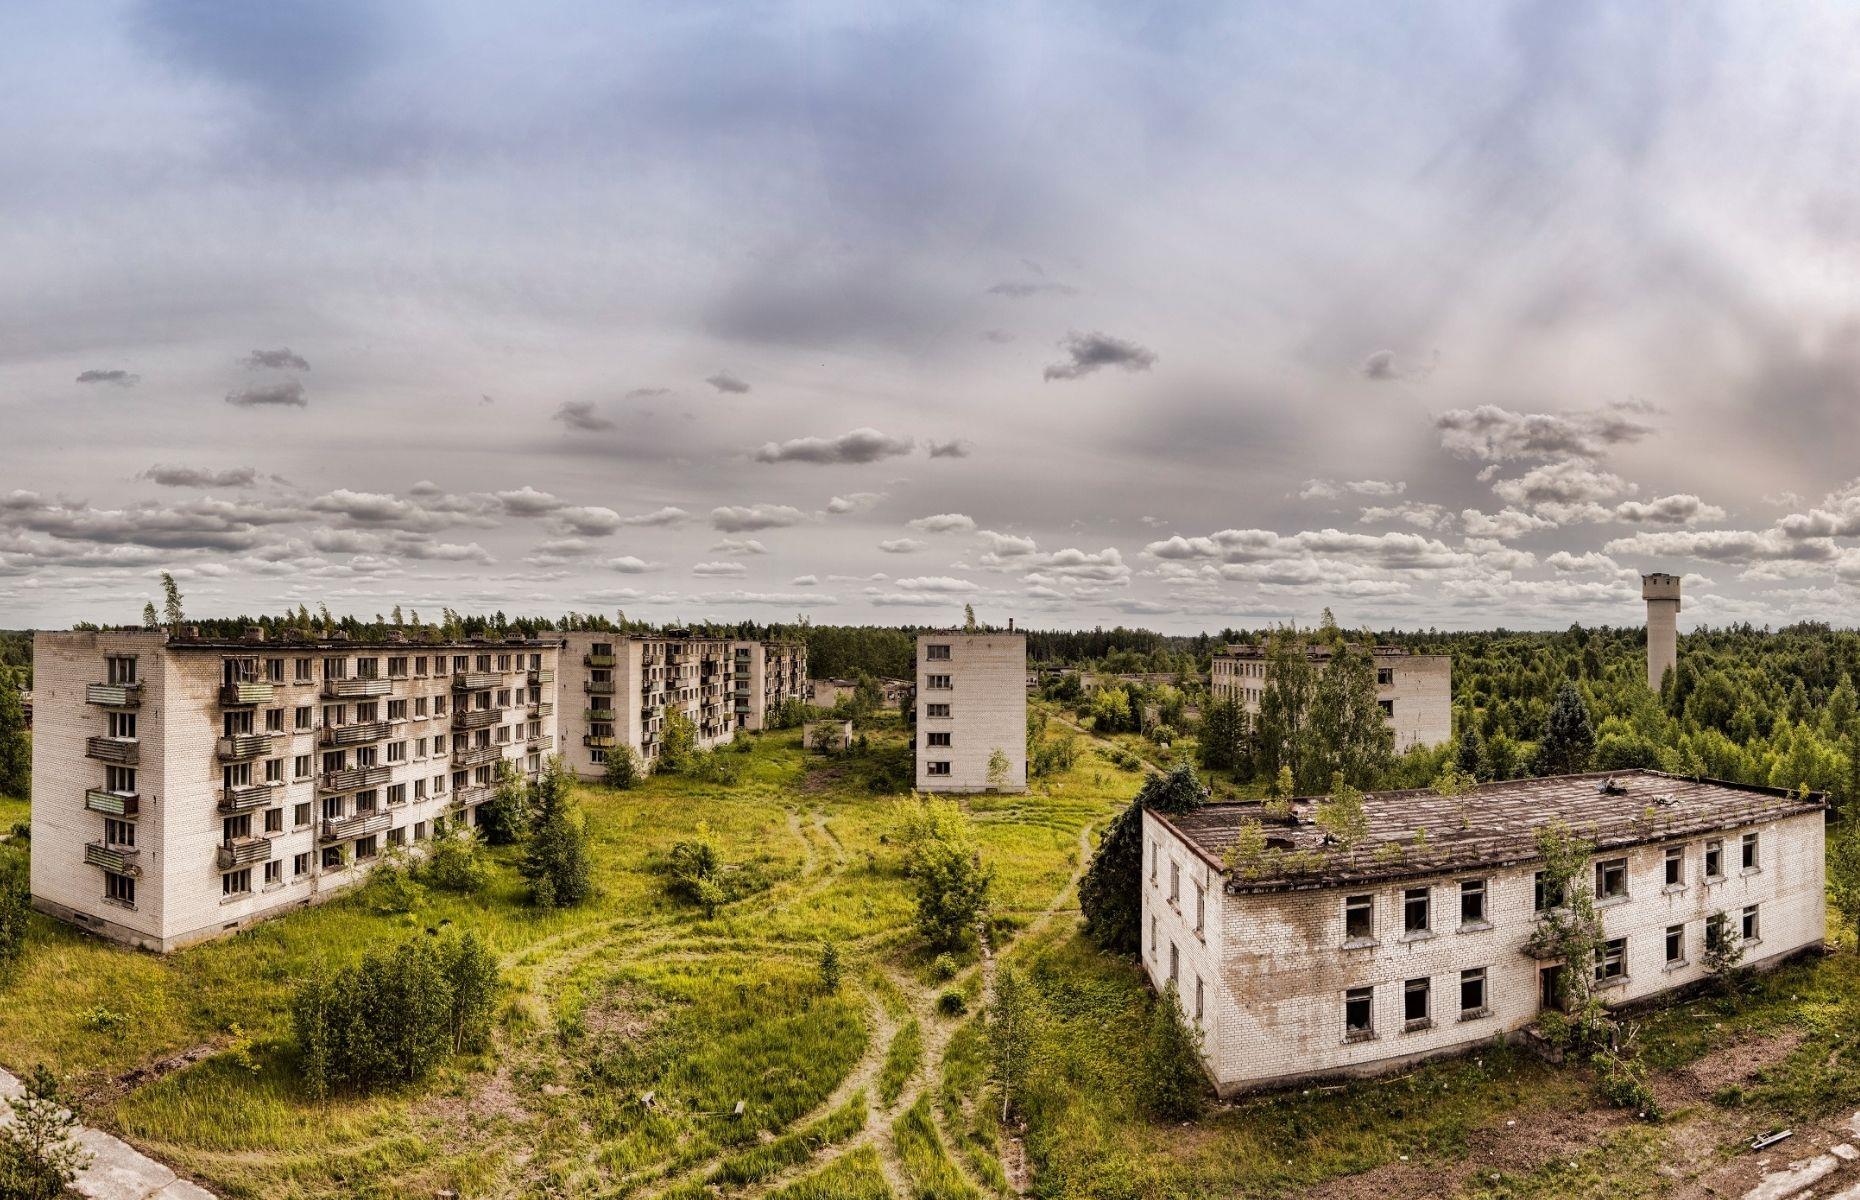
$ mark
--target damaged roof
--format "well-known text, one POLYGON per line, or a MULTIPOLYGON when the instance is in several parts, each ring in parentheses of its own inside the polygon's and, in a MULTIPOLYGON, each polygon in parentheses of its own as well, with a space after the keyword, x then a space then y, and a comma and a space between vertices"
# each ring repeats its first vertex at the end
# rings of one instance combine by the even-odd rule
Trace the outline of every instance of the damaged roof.
POLYGON ((1522 864, 1537 859, 1536 830, 1558 821, 1599 851, 1682 839, 1824 809, 1826 796, 1643 770, 1629 770, 1486 783, 1461 796, 1443 797, 1430 788, 1364 793, 1367 835, 1348 851, 1335 843, 1313 821, 1322 796, 1293 799, 1290 817, 1268 813, 1262 801, 1212 803, 1185 815, 1152 814, 1225 874, 1227 891, 1250 892, 1327 887, 1522 864), (1267 849, 1229 867, 1225 860, 1248 825, 1258 827, 1267 849))

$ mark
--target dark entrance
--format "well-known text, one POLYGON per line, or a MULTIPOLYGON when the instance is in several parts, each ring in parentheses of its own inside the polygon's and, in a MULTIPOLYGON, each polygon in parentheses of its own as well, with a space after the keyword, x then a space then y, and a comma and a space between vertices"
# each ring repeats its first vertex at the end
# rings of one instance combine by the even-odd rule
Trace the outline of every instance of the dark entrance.
POLYGON ((1540 1009, 1561 1009, 1563 1005, 1562 965, 1540 967, 1539 973, 1540 1009))

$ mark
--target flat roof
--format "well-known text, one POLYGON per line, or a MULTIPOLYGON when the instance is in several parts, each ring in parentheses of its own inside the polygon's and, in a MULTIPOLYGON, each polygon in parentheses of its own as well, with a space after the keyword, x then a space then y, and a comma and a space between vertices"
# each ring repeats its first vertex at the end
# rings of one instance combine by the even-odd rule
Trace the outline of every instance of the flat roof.
MULTIPOLYGON (((1451 658, 1450 654, 1439 653, 1411 652, 1406 647, 1386 645, 1366 646, 1353 643, 1349 648, 1365 652, 1376 658, 1392 657, 1413 658, 1451 658)), ((1218 658, 1263 659, 1269 657, 1270 648, 1266 646, 1242 645, 1229 645, 1213 656, 1218 658)), ((1308 659, 1321 660, 1333 657, 1336 651, 1330 644, 1315 644, 1304 647, 1308 659)))
POLYGON ((1462 797, 1442 797, 1431 789, 1376 791, 1363 796, 1368 832, 1362 842, 1347 851, 1331 843, 1313 819, 1321 796, 1293 799, 1291 817, 1268 815, 1261 801, 1211 803, 1184 815, 1151 814, 1224 874, 1230 892, 1260 892, 1343 886, 1521 864, 1537 859, 1536 830, 1557 821, 1600 851, 1686 839, 1717 831, 1824 810, 1826 796, 1703 778, 1684 778, 1646 769, 1483 783, 1462 797), (1259 825, 1271 848, 1251 862, 1225 867, 1225 859, 1245 825, 1259 825))

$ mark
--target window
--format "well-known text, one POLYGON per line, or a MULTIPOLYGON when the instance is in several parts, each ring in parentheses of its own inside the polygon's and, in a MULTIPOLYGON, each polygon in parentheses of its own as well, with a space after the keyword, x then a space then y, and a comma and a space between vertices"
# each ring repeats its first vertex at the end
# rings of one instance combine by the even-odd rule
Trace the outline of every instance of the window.
POLYGON ((132 712, 109 712, 107 721, 108 737, 129 740, 137 739, 137 715, 132 712))
POLYGON ((428 838, 427 823, 423 821, 415 823, 414 830, 414 839, 417 841, 424 841, 428 838))
POLYGON ((136 902, 136 883, 135 878, 110 872, 104 872, 105 898, 115 903, 129 907, 134 907, 136 902))
POLYGON ((279 658, 270 658, 265 661, 265 676, 268 681, 274 684, 280 684, 284 682, 285 675, 284 666, 284 660, 279 658))
POLYGON ((1159 946, 1159 937, 1158 918, 1154 915, 1152 915, 1150 926, 1150 950, 1153 958, 1159 946))
POLYGON ((322 814, 325 820, 337 820, 344 816, 345 802, 343 798, 338 796, 324 797, 322 804, 322 814))
POLYGON ((308 801, 294 804, 293 811, 293 825, 299 828, 309 825, 311 820, 311 805, 308 801))
POLYGON ((1667 927, 1665 935, 1665 961, 1670 966, 1686 963, 1685 942, 1685 926, 1680 924, 1667 927))
POLYGON ((305 658, 294 659, 294 680, 298 683, 308 683, 313 681, 313 673, 312 660, 305 658))
POLYGON ((1487 888, 1485 879, 1461 881, 1460 890, 1460 918, 1462 926, 1482 926, 1486 924, 1486 900, 1487 888))
POLYGON ((1404 986, 1404 1026, 1409 1029, 1423 1028, 1430 1024, 1430 993, 1431 981, 1427 978, 1407 980, 1404 986))
POLYGON ((224 842, 230 843, 238 839, 251 836, 251 817, 249 813, 226 818, 222 820, 224 842))
POLYGON ((387 831, 387 841, 390 846, 404 846, 406 843, 406 828, 394 828, 387 831))
POLYGON ((1345 942, 1365 942, 1374 939, 1373 895, 1358 895, 1345 898, 1345 942))
POLYGON ((249 868, 243 868, 236 871, 228 872, 222 876, 222 896, 233 896, 245 894, 251 892, 251 872, 249 868))
POLYGON ((282 758, 266 760, 264 764, 264 781, 268 783, 282 783, 284 774, 284 762, 282 758))
POLYGON ((1195 998, 1194 1019, 1198 1024, 1204 1019, 1204 984, 1202 978, 1197 976, 1195 986, 1195 998))
POLYGON ((1759 837, 1758 833, 1747 833, 1742 836, 1741 843, 1741 869, 1746 872, 1752 872, 1759 869, 1759 859, 1758 855, 1759 837))
POLYGON ((1489 1015, 1487 1004, 1487 970, 1483 968, 1462 970, 1460 978, 1460 1019, 1467 1020, 1489 1015))
POLYGON ((951 659, 951 646, 947 644, 928 644, 926 648, 926 659, 933 661, 947 661, 951 659))
POLYGON ((1152 840, 1150 847, 1151 851, 1150 860, 1150 877, 1152 884, 1158 879, 1160 867, 1160 843, 1152 840))
POLYGON ((1595 863, 1595 895, 1598 900, 1620 899, 1627 897, 1627 858, 1615 858, 1595 863))
POLYGON ((131 656, 114 656, 106 658, 106 678, 108 683, 116 685, 132 685, 137 683, 136 657, 131 656))
POLYGON ((389 805, 397 805, 404 804, 407 799, 407 786, 403 783, 389 785, 385 796, 389 805))
POLYGON ((343 858, 342 847, 325 847, 321 853, 321 866, 323 870, 340 870, 346 865, 343 858))
POLYGON ((1179 863, 1172 859, 1170 866, 1170 879, 1169 898, 1171 902, 1178 902, 1180 897, 1180 870, 1179 863))
POLYGON ((264 883, 266 887, 282 885, 282 861, 274 861, 264 864, 264 883))
POLYGON ((1609 940, 1596 950, 1595 979, 1598 984, 1626 979, 1625 960, 1627 939, 1623 937, 1609 940))
POLYGON ((949 776, 951 772, 951 764, 947 761, 933 761, 926 764, 926 774, 930 776, 949 776))
POLYGON ((284 732, 284 710, 280 708, 266 710, 265 717, 265 726, 266 732, 275 734, 284 732))
POLYGON ((1742 910, 1742 923, 1741 932, 1743 940, 1747 943, 1760 942, 1759 913, 1758 905, 1749 905, 1742 910))
POLYGON ((1382 699, 1377 702, 1382 714, 1386 717, 1393 717, 1393 699, 1382 699))
POLYGON ((104 841, 108 846, 135 847, 135 823, 106 818, 104 822, 104 841))
POLYGON ((1373 1037, 1373 988, 1363 987, 1347 990, 1344 995, 1345 1041, 1366 1040, 1373 1037))
POLYGON ((926 677, 926 688, 930 690, 951 690, 951 676, 944 674, 933 674, 926 677))
POLYGON ((1556 889, 1554 894, 1549 894, 1549 886, 1547 872, 1540 870, 1535 873, 1534 882, 1534 907, 1536 912, 1542 913, 1563 905, 1564 899, 1561 888, 1556 889))
POLYGON ((950 731, 932 731, 927 733, 927 745, 934 747, 948 747, 952 745, 950 731))
POLYGON ((1664 854, 1664 881, 1666 887, 1681 887, 1684 882, 1684 847, 1668 847, 1664 854))
POLYGON ((1707 918, 1705 932, 1705 945, 1708 950, 1718 950, 1724 941, 1728 918, 1723 912, 1713 914, 1707 918))
POLYGON ((136 767, 106 766, 105 770, 106 790, 125 795, 135 795, 137 778, 136 767))
POLYGON ((926 705, 926 716, 932 718, 947 718, 951 716, 951 706, 947 703, 931 703, 926 705))
POLYGON ((407 743, 403 741, 388 743, 386 759, 390 763, 401 763, 406 761, 407 755, 407 743))
POLYGON ((1393 685, 1394 681, 1393 677, 1394 673, 1392 668, 1377 668, 1377 684, 1384 687, 1393 685))
POLYGON ((1206 893, 1205 888, 1199 881, 1196 885, 1195 919, 1194 932, 1198 935, 1203 933, 1205 925, 1205 907, 1206 893))
POLYGON ((387 662, 387 672, 390 678, 405 678, 408 674, 408 659, 404 656, 390 657, 387 662))
POLYGON ((266 810, 264 814, 264 833, 283 833, 283 808, 272 808, 266 810))
POLYGON ((355 843, 355 856, 358 861, 374 859, 379 853, 379 837, 371 834, 370 836, 357 839, 355 843))
POLYGON ((307 754, 295 756, 293 762, 293 779, 302 780, 309 778, 313 771, 313 757, 307 754))
POLYGON ((1404 894, 1404 933, 1409 935, 1426 934, 1430 928, 1430 889, 1425 887, 1407 889, 1404 894))
POLYGON ((1723 849, 1721 840, 1714 839, 1705 842, 1703 877, 1708 880, 1723 879, 1723 849))
POLYGON ((428 702, 427 697, 414 697, 413 713, 415 718, 424 719, 428 714, 428 702))
POLYGON ((403 721, 407 719, 407 701, 403 699, 392 699, 387 702, 387 720, 392 721, 403 721))
POLYGON ((303 876, 309 873, 311 856, 308 852, 296 854, 293 859, 293 875, 297 877, 303 876))
POLYGON ((1172 941, 1170 945, 1170 953, 1169 960, 1170 964, 1169 975, 1170 983, 1176 985, 1179 992, 1179 947, 1172 941))

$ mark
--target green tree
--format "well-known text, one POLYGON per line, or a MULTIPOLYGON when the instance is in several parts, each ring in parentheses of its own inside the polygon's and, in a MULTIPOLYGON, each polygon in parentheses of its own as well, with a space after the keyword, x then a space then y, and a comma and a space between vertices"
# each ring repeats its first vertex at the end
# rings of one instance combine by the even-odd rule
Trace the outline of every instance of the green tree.
POLYGON ((18 684, 11 672, 0 668, 0 795, 8 795, 24 799, 30 795, 30 777, 31 757, 30 736, 26 725, 24 707, 18 684))
POLYGON ((1206 1102, 1207 1081, 1200 1057, 1200 1038, 1184 1017, 1175 983, 1172 979, 1160 993, 1151 997, 1145 1041, 1142 1048, 1141 1099, 1143 1107, 1153 1120, 1171 1122, 1190 1121, 1201 1114, 1206 1102))
POLYGON ((484 858, 481 841, 475 831, 461 824, 443 831, 437 831, 430 845, 422 873, 429 883, 444 890, 464 894, 476 893, 489 882, 489 867, 484 858))
POLYGON ((840 952, 835 941, 829 938, 822 941, 818 965, 818 974, 821 990, 828 994, 838 994, 843 978, 843 966, 840 952))
POLYGON ((1323 788, 1334 775, 1341 774, 1346 783, 1372 787, 1388 769, 1393 759, 1393 733, 1379 705, 1374 659, 1361 647, 1345 646, 1333 654, 1327 667, 1316 673, 1308 713, 1301 730, 1303 744, 1296 757, 1295 775, 1302 768, 1298 779, 1300 790, 1314 792, 1323 788))
POLYGON ((529 829, 532 817, 531 806, 531 791, 512 761, 499 760, 493 794, 479 809, 478 828, 489 845, 510 845, 520 841, 529 829))
POLYGON ((1317 671, 1302 640, 1292 631, 1276 631, 1267 645, 1264 682, 1253 726, 1256 774, 1272 778, 1289 769, 1297 788, 1310 772, 1301 759, 1309 743, 1306 727, 1315 691, 1317 671))
POLYGON ((152 602, 145 603, 142 615, 142 622, 144 630, 155 630, 159 628, 159 617, 156 609, 152 602))
POLYGON ((1102 948, 1113 953, 1138 954, 1141 948, 1141 880, 1143 865, 1143 811, 1148 808, 1170 815, 1183 814, 1203 805, 1207 793, 1193 767, 1183 762, 1162 775, 1154 775, 1145 781, 1136 798, 1107 825, 1079 886, 1080 904, 1087 933, 1102 948))
POLYGON ((164 597, 164 618, 170 634, 177 634, 184 619, 182 595, 172 575, 164 571, 160 576, 164 597))
POLYGON ((721 854, 714 842, 708 823, 700 821, 691 837, 675 842, 668 854, 670 880, 668 887, 674 896, 702 907, 707 918, 714 916, 717 908, 727 899, 718 877, 723 867, 721 854))
POLYGON ((593 888, 585 825, 573 803, 567 780, 557 759, 531 791, 535 816, 531 836, 519 871, 530 884, 532 902, 543 908, 572 907, 583 903, 592 893, 593 888))
POLYGON ((1539 775, 1573 774, 1588 770, 1595 748, 1595 735, 1588 708, 1575 684, 1565 681, 1558 689, 1549 714, 1545 735, 1538 751, 1539 775))
POLYGON ((624 745, 616 745, 606 751, 602 782, 607 786, 619 790, 629 790, 637 784, 640 775, 638 763, 631 748, 624 745))
POLYGON ((57 1078, 41 1063, 27 1075, 20 1094, 7 1101, 13 1120, 0 1126, 0 1195, 12 1200, 54 1200, 72 1194, 68 1190, 81 1170, 88 1166, 92 1156, 75 1141, 80 1127, 70 1101, 62 1095, 57 1078))
POLYGON ((694 766, 697 754, 697 728, 690 718, 680 710, 666 709, 661 731, 659 751, 656 760, 656 770, 668 774, 679 774, 687 772, 694 766))
POLYGON ((1237 700, 1223 698, 1210 701, 1204 710, 1199 731, 1198 754, 1202 767, 1211 771, 1233 771, 1239 767, 1245 751, 1246 714, 1237 700))
POLYGON ((475 933, 469 932, 441 946, 442 963, 448 986, 448 1023, 453 1053, 481 1050, 489 1045, 493 1006, 501 975, 495 958, 475 933))
POLYGON ((30 884, 25 862, 16 861, 0 861, 0 973, 23 953, 31 908, 30 884))
POLYGON ((1851 811, 1853 805, 1850 801, 1850 814, 1829 830, 1827 852, 1827 875, 1828 893, 1860 946, 1860 815, 1851 811))
POLYGON ((1331 789, 1327 797, 1316 805, 1313 815, 1314 823, 1335 843, 1346 852, 1350 851, 1368 835, 1368 824, 1363 792, 1347 783, 1341 771, 1335 771, 1331 777, 1331 789))
POLYGON ((993 878, 992 870, 983 864, 962 809, 952 801, 941 798, 918 802, 907 814, 899 837, 904 849, 904 870, 911 884, 916 904, 915 922, 920 935, 934 948, 952 949, 965 943, 986 911, 993 878))
POLYGON ((1032 992, 1015 967, 1003 964, 995 973, 992 1000, 985 1013, 990 1076, 1001 1095, 1000 1120, 1005 1124, 1026 1089, 1033 1059, 1032 1049, 1036 1034, 1038 1017, 1032 992))
POLYGON ((989 786, 998 789, 1008 786, 1010 781, 1011 764, 1003 749, 996 746, 992 751, 988 760, 986 770, 986 779, 989 786))

